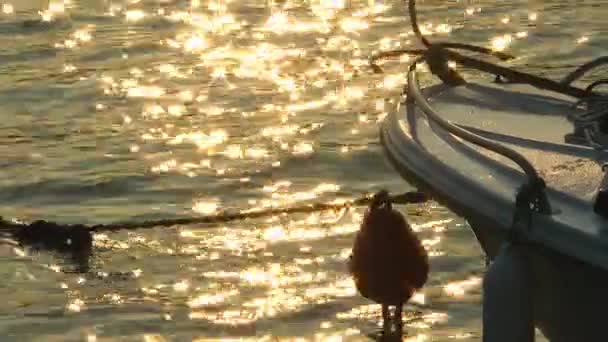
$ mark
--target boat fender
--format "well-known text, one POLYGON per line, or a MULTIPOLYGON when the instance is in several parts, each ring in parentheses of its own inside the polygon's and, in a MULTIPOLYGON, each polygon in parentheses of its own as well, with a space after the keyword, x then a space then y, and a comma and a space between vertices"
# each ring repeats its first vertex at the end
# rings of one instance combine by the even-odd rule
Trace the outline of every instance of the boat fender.
POLYGON ((531 275, 529 260, 523 248, 527 233, 532 229, 532 216, 533 212, 542 213, 550 213, 550 207, 544 190, 546 186, 543 178, 533 178, 520 188, 516 196, 513 223, 506 240, 501 247, 498 254, 489 267, 484 277, 483 290, 483 342, 504 342, 513 341, 530 342, 534 341, 534 319, 532 298, 531 275))
POLYGON ((505 242, 484 276, 483 287, 483 342, 533 342, 535 333, 533 317, 532 291, 528 259, 522 245, 509 242, 505 242))
POLYGON ((387 191, 383 190, 376 194, 372 200, 362 222, 361 227, 355 238, 351 257, 348 262, 348 268, 354 279, 355 286, 362 296, 382 305, 383 327, 383 341, 401 341, 402 331, 402 306, 409 300, 416 290, 421 288, 427 282, 429 270, 428 256, 424 247, 400 211, 392 207, 392 201, 387 191), (392 316, 389 307, 394 307, 392 316))
POLYGON ((603 164, 602 168, 604 175, 596 194, 594 204, 594 209, 595 213, 604 217, 608 217, 608 164, 603 164))

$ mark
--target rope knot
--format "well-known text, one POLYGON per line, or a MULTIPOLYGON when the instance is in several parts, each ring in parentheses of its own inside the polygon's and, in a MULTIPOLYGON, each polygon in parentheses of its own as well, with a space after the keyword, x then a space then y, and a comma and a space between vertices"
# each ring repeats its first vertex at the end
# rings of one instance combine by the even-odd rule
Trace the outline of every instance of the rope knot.
POLYGON ((551 210, 545 193, 546 183, 542 178, 538 177, 532 179, 521 187, 516 196, 516 201, 515 201, 517 209, 542 213, 547 213, 551 210))
POLYGON ((430 45, 424 53, 425 60, 429 67, 430 71, 448 85, 453 86, 464 85, 466 82, 463 77, 459 75, 456 71, 449 67, 447 58, 445 52, 445 48, 437 45, 430 45))
POLYGON ((392 210, 392 203, 391 198, 388 191, 383 189, 376 193, 373 197, 370 204, 370 210, 384 209, 391 210, 392 210))
POLYGON ((532 179, 521 187, 518 192, 515 199, 515 208, 512 227, 509 232, 507 239, 512 242, 516 242, 525 240, 525 236, 532 228, 532 215, 535 211, 537 213, 548 214, 552 211, 545 191, 546 185, 544 179, 537 177, 532 179))

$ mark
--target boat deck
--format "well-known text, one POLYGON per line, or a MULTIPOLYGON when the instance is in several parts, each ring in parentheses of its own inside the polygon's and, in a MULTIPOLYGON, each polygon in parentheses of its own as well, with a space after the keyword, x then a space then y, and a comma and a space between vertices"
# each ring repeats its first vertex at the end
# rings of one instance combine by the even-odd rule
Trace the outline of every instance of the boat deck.
MULTIPOLYGON (((573 131, 573 126, 568 120, 568 115, 579 109, 573 108, 574 99, 521 84, 501 84, 485 81, 452 88, 444 85, 430 87, 424 90, 433 108, 445 118, 456 124, 467 126, 482 136, 505 144, 524 154, 545 180, 548 186, 547 192, 553 211, 551 216, 535 215, 533 229, 529 233, 529 238, 555 250, 601 267, 608 269, 608 221, 594 213, 592 200, 602 178, 601 163, 608 158, 607 152, 583 146, 564 143, 564 136, 573 131)), ((401 105, 399 110, 388 116, 382 128, 382 140, 389 158, 401 173, 430 189, 445 202, 459 208, 469 220, 478 215, 504 233, 512 224, 514 199, 518 189, 526 180, 526 176, 512 161, 455 137, 427 119, 414 103, 408 102, 401 105)))

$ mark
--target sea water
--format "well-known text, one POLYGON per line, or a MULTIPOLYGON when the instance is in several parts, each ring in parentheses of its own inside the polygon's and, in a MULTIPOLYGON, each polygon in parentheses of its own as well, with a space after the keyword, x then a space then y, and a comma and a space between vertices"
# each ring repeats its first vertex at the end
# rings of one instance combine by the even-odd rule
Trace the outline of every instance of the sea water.
MULTIPOLYGON (((397 102, 404 84, 408 55, 385 63, 385 74, 374 74, 367 63, 372 54, 393 49, 420 47, 410 27, 405 2, 392 0, 280 0, 276 1, 174 0, 3 0, 0 11, 0 216, 28 221, 42 219, 65 223, 102 223, 210 215, 225 210, 247 210, 351 199, 384 188, 396 193, 413 189, 388 165, 378 141, 378 125, 397 102)), ((89 273, 70 273, 74 266, 61 255, 21 248, 7 240, 0 245, 0 341, 365 341, 379 331, 380 308, 357 294, 345 265, 364 207, 345 211, 273 216, 253 220, 96 234, 89 273)), ((449 1, 425 0, 418 4, 422 32, 432 40, 473 43, 518 55, 510 66, 556 79, 583 62, 606 53, 606 1, 449 1)), ((430 254, 432 272, 429 281, 405 309, 407 341, 480 341, 481 285, 485 264, 484 256, 465 221, 437 203, 401 207, 430 254)), ((479 73, 462 70, 467 77, 482 77, 479 73)))

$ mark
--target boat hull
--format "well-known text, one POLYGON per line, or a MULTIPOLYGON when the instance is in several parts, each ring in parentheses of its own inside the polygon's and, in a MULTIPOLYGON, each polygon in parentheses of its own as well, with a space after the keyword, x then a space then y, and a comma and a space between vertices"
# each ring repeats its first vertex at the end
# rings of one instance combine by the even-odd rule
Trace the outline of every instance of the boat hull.
MULTIPOLYGON (((500 96, 492 95, 492 107, 480 100, 470 101, 471 94, 486 88, 491 92, 500 87, 487 82, 462 90, 441 85, 425 89, 425 93, 433 105, 452 122, 472 126, 486 132, 493 126, 504 143, 525 154, 548 180, 548 196, 554 210, 553 215, 533 217, 533 226, 521 243, 531 270, 530 283, 534 304, 534 324, 552 341, 604 341, 603 315, 608 299, 608 241, 604 228, 608 227, 608 222, 594 213, 592 208, 593 190, 600 181, 601 171, 593 169, 605 159, 605 153, 584 147, 565 144, 561 140, 570 128, 565 117, 573 100, 560 98, 554 99, 551 94, 523 85, 508 86, 506 92, 500 96), (501 101, 506 102, 506 107, 522 109, 516 115, 532 111, 536 115, 530 122, 546 122, 535 129, 541 133, 535 135, 533 127, 523 127, 523 135, 514 135, 521 129, 509 126, 510 114, 500 109, 501 101), (566 169, 574 162, 573 177, 580 177, 581 170, 588 176, 579 183, 567 179, 568 172, 559 175, 559 170, 566 169), (475 116, 468 115, 467 111, 480 105, 488 111, 475 116), (543 106, 543 100, 547 111, 555 110, 555 115, 534 112, 543 106), (527 106, 530 95, 537 102, 527 106), (476 125, 477 119, 483 123, 476 125)), ((424 191, 459 215, 467 219, 477 239, 490 260, 497 256, 512 225, 515 192, 527 178, 514 165, 505 160, 455 138, 426 119, 425 115, 410 101, 406 101, 387 117, 380 130, 380 138, 388 160, 405 180, 424 191)))

